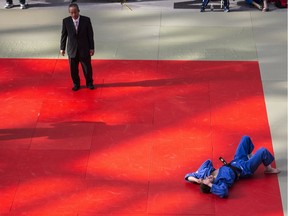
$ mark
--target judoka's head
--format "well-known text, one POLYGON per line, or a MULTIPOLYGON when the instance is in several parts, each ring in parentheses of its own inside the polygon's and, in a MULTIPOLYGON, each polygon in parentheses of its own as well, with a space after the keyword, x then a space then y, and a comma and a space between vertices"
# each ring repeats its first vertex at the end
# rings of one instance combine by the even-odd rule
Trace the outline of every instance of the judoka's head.
POLYGON ((69 6, 68 10, 72 18, 76 20, 77 18, 78 20, 80 10, 78 5, 75 3, 71 3, 69 6))
POLYGON ((210 193, 211 187, 207 185, 214 182, 214 176, 212 175, 209 176, 208 176, 204 179, 200 185, 200 188, 201 192, 206 193, 210 193))
POLYGON ((210 193, 211 187, 203 183, 200 184, 200 189, 202 193, 210 193))

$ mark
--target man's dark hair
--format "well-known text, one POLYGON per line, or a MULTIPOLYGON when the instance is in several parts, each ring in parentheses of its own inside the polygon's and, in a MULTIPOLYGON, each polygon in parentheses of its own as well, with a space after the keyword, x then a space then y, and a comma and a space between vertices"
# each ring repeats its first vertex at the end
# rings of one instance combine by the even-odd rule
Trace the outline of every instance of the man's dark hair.
POLYGON ((78 4, 74 3, 70 3, 72 4, 69 4, 69 8, 73 7, 77 9, 79 12, 80 10, 78 4))
POLYGON ((210 192, 211 188, 211 187, 203 183, 200 184, 200 189, 202 193, 212 193, 210 192))

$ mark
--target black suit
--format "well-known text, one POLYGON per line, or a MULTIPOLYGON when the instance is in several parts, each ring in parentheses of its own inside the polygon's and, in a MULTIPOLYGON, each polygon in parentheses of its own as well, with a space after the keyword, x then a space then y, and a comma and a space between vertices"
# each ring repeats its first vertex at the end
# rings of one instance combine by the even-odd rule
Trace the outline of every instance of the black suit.
POLYGON ((67 51, 69 58, 71 76, 75 86, 80 86, 80 80, 78 67, 80 61, 86 80, 86 86, 93 85, 91 59, 90 50, 94 50, 94 35, 92 26, 90 18, 84 16, 80 16, 77 32, 72 18, 73 17, 68 17, 63 19, 60 49, 65 51, 67 38, 68 38, 67 51))

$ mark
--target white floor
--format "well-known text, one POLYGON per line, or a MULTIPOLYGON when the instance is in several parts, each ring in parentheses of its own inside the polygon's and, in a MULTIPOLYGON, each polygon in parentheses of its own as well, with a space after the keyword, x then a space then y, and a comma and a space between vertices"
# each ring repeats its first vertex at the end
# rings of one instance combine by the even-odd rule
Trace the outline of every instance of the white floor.
MULTIPOLYGON (((81 8, 81 14, 91 17, 95 33, 96 49, 95 59, 143 59, 176 60, 180 59, 191 60, 259 60, 270 127, 277 166, 282 170, 279 179, 284 212, 287 216, 287 9, 277 9, 271 5, 272 12, 265 13, 252 9, 237 1, 231 1, 231 13, 225 13, 219 11, 200 13, 198 9, 173 9, 175 2, 184 2, 183 1, 136 1, 126 4, 130 7, 122 6, 118 3, 85 3, 85 1, 78 1, 81 8)), ((61 29, 61 19, 68 15, 65 0, 58 4, 53 1, 30 1, 31 8, 27 10, 21 10, 16 7, 9 10, 0 9, 0 58, 59 58, 59 40, 61 29)))

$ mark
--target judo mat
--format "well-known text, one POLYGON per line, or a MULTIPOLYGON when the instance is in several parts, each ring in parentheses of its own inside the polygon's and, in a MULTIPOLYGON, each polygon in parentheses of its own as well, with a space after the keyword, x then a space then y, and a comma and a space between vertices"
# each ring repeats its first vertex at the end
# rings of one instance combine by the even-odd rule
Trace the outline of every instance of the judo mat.
POLYGON ((85 88, 83 75, 81 70, 82 88, 78 91, 73 93, 67 60, 51 59, 0 59, 0 103, 0 215, 70 215, 81 216, 94 215, 98 216, 115 215, 155 216, 166 215, 206 215, 221 216, 225 215, 282 216, 283 214, 277 175, 264 175, 264 167, 260 167, 252 178, 237 181, 229 191, 229 197, 224 199, 201 193, 198 185, 184 182, 184 175, 197 169, 205 159, 211 159, 216 167, 222 166, 218 156, 230 161, 242 136, 249 135, 257 148, 264 146, 273 152, 258 62, 254 61, 180 61, 126 60, 93 60, 94 79, 97 89, 92 91, 85 88))

